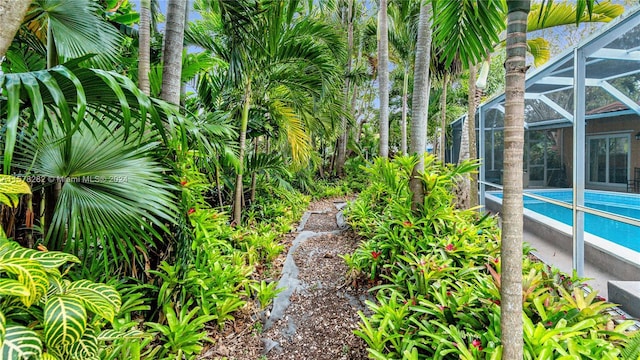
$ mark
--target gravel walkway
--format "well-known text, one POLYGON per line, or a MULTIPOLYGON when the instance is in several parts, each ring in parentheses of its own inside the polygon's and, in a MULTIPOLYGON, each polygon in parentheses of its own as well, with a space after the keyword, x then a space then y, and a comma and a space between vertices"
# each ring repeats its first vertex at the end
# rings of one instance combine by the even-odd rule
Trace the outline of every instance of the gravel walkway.
POLYGON ((356 312, 367 310, 364 301, 371 298, 365 289, 353 287, 345 281, 347 267, 339 255, 353 252, 358 244, 357 238, 350 230, 340 230, 336 219, 343 199, 317 201, 311 204, 302 219, 297 232, 285 238, 288 254, 277 261, 283 265, 279 286, 287 288, 278 297, 262 321, 250 321, 257 316, 249 314, 243 321, 241 314, 237 318, 235 326, 227 326, 214 345, 203 354, 203 359, 226 359, 246 360, 267 359, 278 360, 293 359, 297 360, 310 359, 314 360, 367 359, 366 343, 352 333, 358 327, 359 317, 356 312))

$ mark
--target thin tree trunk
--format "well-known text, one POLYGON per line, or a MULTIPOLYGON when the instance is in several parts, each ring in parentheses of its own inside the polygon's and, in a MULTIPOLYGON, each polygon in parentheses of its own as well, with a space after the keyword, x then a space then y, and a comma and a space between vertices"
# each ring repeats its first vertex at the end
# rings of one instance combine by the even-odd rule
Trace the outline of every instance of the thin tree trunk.
MULTIPOLYGON (((350 77, 347 75, 350 75, 352 68, 352 61, 353 45, 354 41, 353 36, 353 0, 349 0, 346 17, 347 27, 347 68, 346 70, 347 74, 344 87, 344 102, 343 109, 346 114, 349 99, 350 77)), ((343 175, 347 152, 347 146, 349 135, 349 130, 347 124, 347 117, 343 115, 341 129, 342 133, 338 139, 336 150, 337 154, 335 160, 335 174, 342 178, 343 175)))
POLYGON ((166 101, 179 106, 180 100, 181 79, 183 46, 184 40, 184 33, 186 4, 186 0, 169 0, 168 6, 163 57, 163 72, 161 98, 166 101))
POLYGON ((57 50, 55 44, 55 40, 50 22, 47 27, 47 68, 50 69, 58 65, 58 55, 57 50))
POLYGON ((0 24, 3 24, 0 28, 0 60, 4 57, 15 36, 16 33, 20 26, 29 6, 33 2, 30 0, 0 0, 0 24))
MULTIPOLYGON (((52 224, 55 213, 55 209, 59 195, 61 191, 61 183, 56 182, 44 187, 45 200, 44 219, 44 233, 47 234, 52 224)), ((46 59, 47 63, 47 68, 50 69, 58 65, 58 55, 55 43, 55 40, 51 25, 52 24, 48 23, 47 30, 47 55, 46 59)), ((50 248, 53 250, 61 250, 63 244, 55 244, 56 245, 50 248)), ((71 146, 68 138, 65 142, 67 147, 71 146)))
POLYGON ((432 8, 430 2, 424 2, 420 9, 420 13, 418 29, 418 37, 416 47, 416 51, 413 96, 412 101, 412 112, 410 154, 416 154, 418 157, 418 162, 412 172, 412 177, 410 180, 410 189, 412 193, 412 207, 414 210, 422 207, 424 202, 424 190, 422 182, 419 176, 424 170, 424 153, 426 149, 426 140, 428 112, 428 108, 430 85, 429 70, 431 51, 431 42, 432 38, 431 25, 432 8))
MULTIPOLYGON (((469 178, 465 176, 460 178, 457 183, 457 207, 460 209, 469 209, 469 201, 470 183, 469 178)), ((467 113, 467 116, 463 124, 461 134, 461 139, 459 155, 458 159, 458 163, 462 162, 469 159, 469 133, 468 128, 470 120, 467 113)))
POLYGON ((379 122, 380 131, 379 156, 387 159, 389 155, 389 75, 388 64, 389 60, 388 55, 388 34, 387 11, 387 0, 380 0, 378 15, 378 70, 379 94, 380 107, 379 122))
POLYGON ((402 155, 407 155, 407 123, 408 101, 408 85, 409 71, 409 67, 406 63, 404 67, 403 82, 402 110, 401 127, 401 151, 402 155))
MULTIPOLYGON (((251 183, 250 202, 252 205, 255 200, 257 180, 255 168, 253 172, 252 170, 251 183)), ((258 152, 258 137, 254 137, 254 156, 256 156, 258 152)))
POLYGON ((506 72, 505 94, 504 165, 504 177, 503 216, 501 252, 502 271, 501 292, 501 339, 503 346, 503 359, 523 359, 522 287, 523 195, 523 178, 524 114, 524 100, 527 45, 526 41, 527 19, 530 6, 530 0, 519 0, 517 1, 508 1, 508 13, 506 46, 507 56, 505 64, 506 72))
POLYGON ((151 0, 141 0, 140 7, 139 39, 138 77, 138 86, 145 95, 150 95, 150 84, 149 80, 150 60, 151 16, 151 0))
POLYGON ((249 111, 251 103, 251 81, 247 79, 247 83, 245 89, 245 96, 242 114, 239 138, 239 162, 234 193, 233 214, 233 222, 237 225, 241 225, 241 216, 243 205, 242 201, 243 197, 243 182, 244 162, 245 150, 246 136, 248 124, 249 111))
POLYGON ((446 120, 447 108, 446 103, 447 93, 449 78, 449 74, 445 72, 443 80, 443 86, 440 107, 441 117, 440 122, 441 134, 440 132, 439 146, 440 146, 438 155, 440 160, 443 162, 445 161, 445 147, 446 135, 446 120))
MULTIPOLYGON (((470 120, 468 124, 468 143, 469 149, 468 151, 470 159, 476 159, 478 158, 476 142, 475 117, 476 117, 476 103, 475 99, 476 91, 476 65, 469 63, 469 82, 468 105, 468 112, 470 120)), ((469 201, 469 207, 471 208, 478 205, 478 196, 477 175, 475 172, 470 174, 469 201)))
POLYGON ((219 205, 221 209, 224 205, 222 195, 222 191, 220 179, 220 173, 219 164, 215 164, 215 170, 216 186, 219 204, 219 205))

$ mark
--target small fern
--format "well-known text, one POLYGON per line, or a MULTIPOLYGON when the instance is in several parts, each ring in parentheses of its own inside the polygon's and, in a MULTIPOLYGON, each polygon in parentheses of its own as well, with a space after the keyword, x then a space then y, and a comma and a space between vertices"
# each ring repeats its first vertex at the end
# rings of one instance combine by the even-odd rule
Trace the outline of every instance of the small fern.
POLYGON ((622 358, 625 360, 640 360, 640 331, 635 333, 632 337, 629 338, 626 345, 622 351, 622 358))

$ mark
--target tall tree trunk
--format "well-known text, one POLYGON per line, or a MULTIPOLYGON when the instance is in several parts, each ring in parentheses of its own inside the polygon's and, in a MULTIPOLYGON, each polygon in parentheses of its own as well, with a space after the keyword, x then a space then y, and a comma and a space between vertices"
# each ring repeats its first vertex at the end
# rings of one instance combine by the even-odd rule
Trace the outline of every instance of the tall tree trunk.
POLYGON ((247 79, 247 83, 245 87, 245 97, 243 106, 239 139, 239 161, 238 170, 234 192, 233 215, 233 222, 239 226, 241 223, 241 216, 243 205, 243 180, 244 164, 245 148, 247 128, 248 126, 249 111, 251 104, 251 81, 247 79))
POLYGON ((426 140, 430 83, 429 67, 430 63, 432 34, 431 27, 432 8, 430 2, 424 2, 420 9, 418 32, 418 37, 416 45, 416 51, 414 81, 412 104, 412 111, 410 153, 418 155, 418 162, 412 172, 412 177, 410 180, 410 189, 412 193, 412 209, 422 208, 424 201, 424 190, 422 182, 419 176, 424 170, 424 153, 426 149, 426 140))
POLYGON ((139 39, 138 79, 138 86, 145 95, 150 95, 150 84, 149 80, 150 62, 151 22, 151 0, 141 0, 140 7, 139 39))
MULTIPOLYGON (((468 105, 468 112, 469 120, 467 129, 468 133, 468 144, 469 148, 468 153, 470 159, 478 159, 476 140, 475 119, 476 115, 476 102, 475 98, 476 92, 476 65, 471 63, 469 65, 469 82, 468 105)), ((468 196, 469 198, 469 208, 474 207, 478 205, 478 196, 477 175, 475 172, 470 174, 470 184, 468 196)))
MULTIPOLYGON (((344 102, 343 109, 346 114, 348 103, 349 101, 350 75, 352 68, 352 58, 354 42, 353 35, 354 28, 353 21, 353 0, 349 0, 346 17, 347 29, 347 57, 346 78, 344 88, 344 102)), ((347 145, 349 137, 349 130, 347 125, 348 121, 347 117, 343 115, 341 126, 341 130, 342 132, 337 142, 335 162, 335 172, 339 177, 343 176, 347 153, 347 145)))
MULTIPOLYGON (((55 210, 59 194, 61 193, 62 183, 55 181, 57 182, 44 187, 45 206, 44 213, 44 232, 46 235, 51 227, 55 213, 55 210)), ((59 62, 57 48, 56 49, 55 39, 50 21, 47 26, 47 55, 46 53, 47 68, 50 69, 58 65, 59 62)), ((62 244, 57 244, 50 248, 53 250, 61 250, 62 244)), ((65 142, 67 147, 71 146, 68 138, 65 142)))
MULTIPOLYGON (((468 177, 464 176, 459 179, 457 183, 457 207, 460 209, 469 209, 469 202, 470 182, 468 177)), ((461 132, 461 138, 458 162, 459 163, 469 159, 469 133, 468 128, 470 120, 467 113, 467 116, 463 124, 461 132)))
POLYGON ((29 6, 32 1, 30 0, 0 0, 0 23, 2 26, 0 29, 0 60, 4 57, 16 33, 20 26, 29 6))
POLYGON ((440 107, 441 116, 440 123, 441 132, 439 142, 439 151, 438 155, 439 159, 443 162, 445 161, 446 137, 446 118, 447 110, 446 101, 447 93, 449 78, 449 74, 445 72, 443 80, 443 86, 440 107))
MULTIPOLYGON (((182 82, 181 80, 180 93, 180 104, 181 106, 185 106, 185 102, 187 87, 187 82, 182 82)), ((185 32, 188 27, 188 23, 189 13, 190 4, 189 0, 185 0, 186 2, 186 6, 184 14, 184 24, 185 32)), ((183 43, 183 54, 187 52, 188 48, 188 46, 187 45, 183 43)))
POLYGON ((169 0, 168 5, 163 55, 163 69, 161 99, 173 104, 179 105, 180 99, 182 60, 186 5, 186 0, 169 0))
POLYGON ((523 194, 523 177, 524 115, 524 101, 527 45, 526 41, 527 19, 530 6, 530 0, 508 0, 508 12, 506 46, 507 56, 505 64, 506 71, 505 96, 504 163, 503 216, 501 252, 502 271, 501 294, 501 340, 504 347, 503 352, 503 359, 523 359, 522 289, 523 194))
POLYGON ((389 156, 389 96, 388 41, 387 0, 380 0, 378 15, 378 70, 379 94, 380 107, 379 122, 380 133, 379 156, 386 158, 389 156))
POLYGON ((402 155, 407 155, 407 123, 408 101, 408 88, 409 68, 409 64, 404 64, 403 83, 402 107, 401 130, 401 151, 402 155))
MULTIPOLYGON (((458 163, 471 159, 475 159, 477 156, 475 141, 475 114, 476 110, 475 95, 476 69, 475 65, 470 63, 469 68, 468 108, 467 117, 462 132, 460 148, 460 153, 458 163)), ((458 183, 458 207, 462 209, 469 209, 477 204, 477 179, 473 175, 461 178, 458 183)))

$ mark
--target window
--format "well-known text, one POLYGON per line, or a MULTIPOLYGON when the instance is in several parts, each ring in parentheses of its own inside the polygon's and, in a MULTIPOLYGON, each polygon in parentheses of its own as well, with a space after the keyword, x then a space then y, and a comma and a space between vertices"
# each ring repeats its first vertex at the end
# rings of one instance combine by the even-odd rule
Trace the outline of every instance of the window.
POLYGON ((608 184, 626 184, 628 175, 630 150, 629 152, 630 139, 628 134, 613 134, 611 135, 601 135, 588 137, 588 158, 587 181, 591 183, 608 184))

